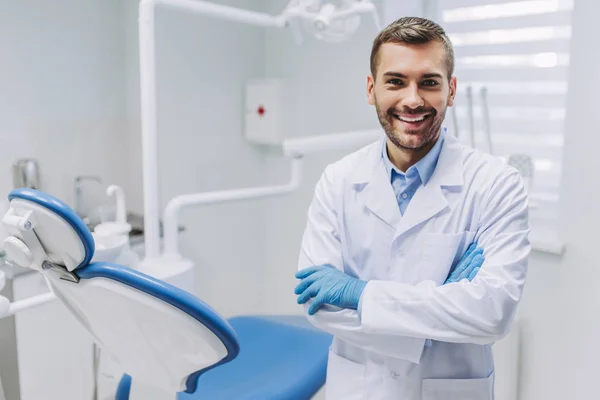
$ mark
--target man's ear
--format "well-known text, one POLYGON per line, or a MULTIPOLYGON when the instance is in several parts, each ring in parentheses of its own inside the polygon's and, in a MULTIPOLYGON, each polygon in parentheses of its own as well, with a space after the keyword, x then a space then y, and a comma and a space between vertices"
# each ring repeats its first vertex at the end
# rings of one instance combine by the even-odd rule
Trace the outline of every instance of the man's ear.
POLYGON ((368 99, 368 103, 371 105, 375 105, 374 86, 375 82, 373 77, 370 73, 367 78, 367 83, 366 87, 368 99))
POLYGON ((452 77, 450 81, 450 87, 448 101, 448 106, 453 106, 454 100, 456 95, 457 85, 457 81, 456 77, 452 77))

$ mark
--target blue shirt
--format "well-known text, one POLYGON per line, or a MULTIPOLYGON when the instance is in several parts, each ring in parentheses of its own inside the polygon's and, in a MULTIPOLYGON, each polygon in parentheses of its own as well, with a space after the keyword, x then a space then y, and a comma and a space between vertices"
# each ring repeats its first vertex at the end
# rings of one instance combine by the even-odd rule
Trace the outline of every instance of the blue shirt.
POLYGON ((440 136, 431 150, 420 160, 412 166, 405 172, 400 171, 390 160, 387 153, 387 143, 383 146, 382 155, 387 174, 392 186, 402 215, 404 215, 406 208, 419 187, 426 184, 433 174, 439 157, 446 132, 446 128, 442 128, 440 136))

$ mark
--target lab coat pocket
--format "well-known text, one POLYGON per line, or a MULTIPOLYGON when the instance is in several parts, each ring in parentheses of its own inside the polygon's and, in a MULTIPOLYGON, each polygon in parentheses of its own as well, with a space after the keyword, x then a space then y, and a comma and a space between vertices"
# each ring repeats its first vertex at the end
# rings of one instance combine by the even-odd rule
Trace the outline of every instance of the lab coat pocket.
POLYGON ((494 373, 486 378, 472 379, 424 379, 422 382, 422 400, 494 400, 494 373))
POLYGON ((336 354, 330 350, 328 361, 325 392, 327 400, 364 400, 365 370, 365 365, 357 363, 336 354))
POLYGON ((444 283, 452 269, 460 259, 472 241, 475 236, 475 232, 467 231, 450 234, 434 233, 430 233, 426 235, 423 241, 423 248, 421 262, 421 280, 432 280, 440 285, 444 283))

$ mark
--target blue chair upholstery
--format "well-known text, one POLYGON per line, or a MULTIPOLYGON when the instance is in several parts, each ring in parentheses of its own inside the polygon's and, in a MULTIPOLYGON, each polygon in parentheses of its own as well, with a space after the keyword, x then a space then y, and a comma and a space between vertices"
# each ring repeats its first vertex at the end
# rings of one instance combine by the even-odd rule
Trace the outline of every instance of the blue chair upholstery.
POLYGON ((228 321, 237 333, 240 344, 240 351, 235 360, 209 371, 199 377, 196 394, 179 394, 179 400, 198 400, 202 399, 223 400, 257 400, 261 399, 294 400, 310 399, 325 383, 328 350, 331 343, 331 336, 318 331, 260 318, 260 317, 235 317, 228 321))
MULTIPOLYGON (((325 383, 328 350, 332 340, 331 336, 309 327, 304 317, 266 317, 242 316, 231 318, 228 322, 235 329, 240 345, 240 352, 234 360, 206 372, 198 378, 196 393, 180 393, 177 400, 267 400, 271 399, 284 400, 307 400, 314 396, 325 383)), ((131 383, 131 378, 125 374, 119 385, 116 400, 128 400, 131 383)))

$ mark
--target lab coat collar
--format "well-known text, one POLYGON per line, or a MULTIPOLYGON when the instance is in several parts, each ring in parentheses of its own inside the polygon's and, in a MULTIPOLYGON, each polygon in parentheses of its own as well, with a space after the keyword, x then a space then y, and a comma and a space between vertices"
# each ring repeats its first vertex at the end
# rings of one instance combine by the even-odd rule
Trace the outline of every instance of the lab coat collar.
POLYGON ((463 146, 453 135, 447 133, 444 141, 437 165, 428 184, 443 186, 462 186, 464 182, 463 146))
POLYGON ((359 165, 353 176, 352 183, 367 207, 376 215, 397 230, 397 236, 434 216, 449 205, 442 190, 443 186, 462 186, 464 172, 462 152, 462 145, 453 135, 447 134, 444 140, 438 162, 430 180, 419 188, 410 202, 403 216, 401 215, 393 189, 389 181, 385 166, 381 156, 385 142, 385 136, 380 140, 379 145, 373 146, 367 154, 364 162, 359 165))

